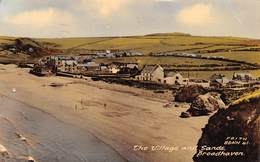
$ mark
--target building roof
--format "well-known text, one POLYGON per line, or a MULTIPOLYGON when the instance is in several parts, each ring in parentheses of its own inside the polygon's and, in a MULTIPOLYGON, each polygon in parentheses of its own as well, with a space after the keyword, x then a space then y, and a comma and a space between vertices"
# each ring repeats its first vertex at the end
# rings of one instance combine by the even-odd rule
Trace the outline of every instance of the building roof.
POLYGON ((231 80, 224 78, 219 78, 221 79, 216 79, 211 82, 213 82, 222 84, 226 84, 231 80))
POLYGON ((87 64, 86 62, 86 67, 99 67, 101 65, 94 62, 88 62, 87 64))
POLYGON ((87 64, 77 64, 78 67, 87 67, 87 64))
POLYGON ((232 75, 238 77, 236 76, 245 77, 247 76, 251 77, 253 76, 249 73, 235 73, 232 75))
POLYGON ((56 59, 61 60, 75 60, 75 58, 71 56, 67 56, 59 55, 58 56, 54 56, 55 59, 58 60, 56 59))
POLYGON ((182 75, 178 72, 169 72, 167 75, 167 77, 172 77, 178 75, 182 75))
POLYGON ((225 78, 225 75, 221 74, 214 74, 210 76, 211 81, 212 80, 225 78))
POLYGON ((74 60, 64 60, 66 65, 76 65, 78 63, 74 60))
POLYGON ((130 63, 126 65, 126 67, 131 68, 136 68, 134 67, 138 68, 138 64, 134 63, 130 63))
POLYGON ((163 68, 159 65, 146 65, 142 71, 142 73, 153 73, 158 67, 162 68, 163 71, 163 68))

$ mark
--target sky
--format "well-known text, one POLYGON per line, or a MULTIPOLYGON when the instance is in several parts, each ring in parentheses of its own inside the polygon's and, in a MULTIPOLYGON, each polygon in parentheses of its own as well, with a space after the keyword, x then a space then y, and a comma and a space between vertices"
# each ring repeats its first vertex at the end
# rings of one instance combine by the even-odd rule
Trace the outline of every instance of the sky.
POLYGON ((260 39, 260 0, 0 0, 0 35, 31 37, 85 37, 116 36, 141 35, 155 33, 178 32, 188 33, 193 35, 210 36, 231 36, 255 38, 260 39))

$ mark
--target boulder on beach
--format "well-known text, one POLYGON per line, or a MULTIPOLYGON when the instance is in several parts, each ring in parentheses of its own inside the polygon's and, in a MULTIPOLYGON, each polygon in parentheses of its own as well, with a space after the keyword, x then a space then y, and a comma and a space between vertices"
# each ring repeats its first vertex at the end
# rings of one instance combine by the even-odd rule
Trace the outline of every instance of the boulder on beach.
POLYGON ((191 113, 189 112, 182 112, 180 116, 182 118, 187 118, 191 117, 191 113))
POLYGON ((202 86, 198 85, 189 85, 191 86, 183 87, 181 88, 179 92, 178 91, 176 95, 175 96, 175 101, 178 102, 186 102, 191 103, 197 96, 205 94, 208 92, 207 89, 202 86))
POLYGON ((28 156, 22 156, 18 157, 18 160, 22 162, 36 162, 36 161, 32 156, 26 155, 28 156))
POLYGON ((27 159, 28 162, 35 162, 34 158, 30 156, 28 156, 27 159))
POLYGON ((232 103, 229 108, 220 110, 210 118, 208 123, 203 130, 202 136, 198 143, 197 152, 192 159, 196 162, 259 162, 259 145, 260 141, 259 130, 260 120, 259 116, 260 110, 260 91, 251 94, 246 96, 232 103), (213 148, 221 148, 219 149, 211 150, 213 148))
POLYGON ((6 147, 1 144, 0 145, 0 154, 2 154, 2 156, 8 155, 9 154, 7 149, 6 148, 6 147))
POLYGON ((193 116, 196 116, 207 115, 219 109, 224 109, 226 108, 225 104, 220 97, 220 94, 214 92, 210 92, 204 95, 199 95, 192 103, 190 107, 187 111, 188 112, 193 116))

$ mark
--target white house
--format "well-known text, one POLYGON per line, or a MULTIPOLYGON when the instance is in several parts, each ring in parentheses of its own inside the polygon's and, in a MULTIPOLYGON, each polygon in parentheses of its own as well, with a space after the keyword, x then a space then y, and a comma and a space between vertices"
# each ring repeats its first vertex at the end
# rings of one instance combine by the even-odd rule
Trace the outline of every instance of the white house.
POLYGON ((188 78, 184 78, 180 73, 176 72, 170 72, 164 79, 163 83, 173 85, 187 85, 188 83, 188 78))
POLYGON ((163 68, 159 65, 146 65, 143 70, 142 69, 141 75, 137 76, 136 79, 146 81, 152 81, 164 84, 175 85, 188 85, 189 80, 187 79, 189 78, 184 78, 180 73, 176 72, 169 72, 166 77, 165 74, 165 72, 163 68))
POLYGON ((139 76, 136 77, 138 80, 149 81, 161 82, 162 84, 164 77, 164 69, 159 65, 146 65, 139 76))
POLYGON ((58 68, 59 71, 68 72, 76 72, 77 70, 77 62, 74 60, 61 60, 60 66, 58 68))
POLYGON ((249 73, 234 73, 233 76, 233 80, 246 81, 246 82, 251 81, 256 79, 249 73))
POLYGON ((117 65, 113 64, 112 63, 109 67, 109 71, 113 74, 117 74, 120 70, 120 69, 117 65))

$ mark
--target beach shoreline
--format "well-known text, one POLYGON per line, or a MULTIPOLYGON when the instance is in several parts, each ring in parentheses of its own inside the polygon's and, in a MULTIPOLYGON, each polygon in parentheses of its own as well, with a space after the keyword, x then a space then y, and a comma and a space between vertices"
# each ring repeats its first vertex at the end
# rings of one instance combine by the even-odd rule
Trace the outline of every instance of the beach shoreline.
POLYGON ((138 162, 156 162, 160 161, 169 162, 192 162, 192 157, 196 152, 195 148, 198 140, 201 135, 201 130, 208 121, 208 117, 199 117, 187 119, 182 119, 179 117, 180 113, 188 108, 188 105, 182 105, 176 108, 165 109, 163 106, 171 101, 171 91, 164 94, 156 94, 151 91, 126 86, 109 84, 102 82, 85 81, 69 78, 56 77, 56 76, 40 78, 29 74, 27 69, 22 69, 18 68, 14 65, 0 65, 0 83, 1 93, 12 100, 21 102, 46 113, 54 117, 58 120, 84 131, 89 132, 107 145, 114 149, 122 156, 129 161, 138 162), (140 149, 135 151, 134 146, 152 147, 150 146, 160 146, 168 149, 158 149, 154 151, 140 149), (48 86, 53 83, 61 83, 62 87, 54 87, 48 86), (172 147, 179 147, 180 149, 169 151, 172 147))

